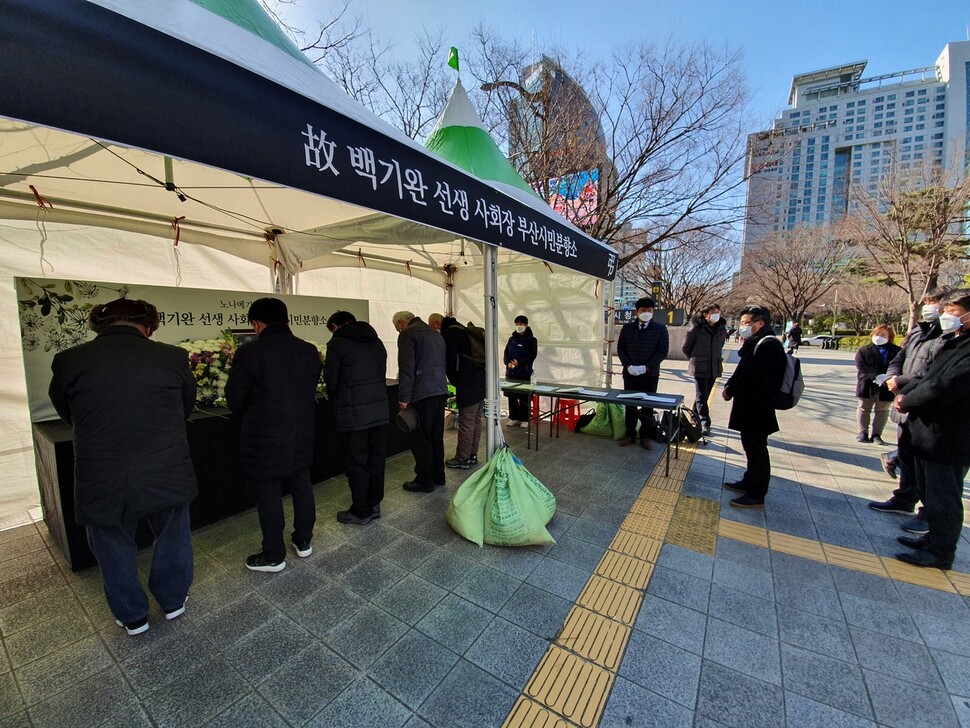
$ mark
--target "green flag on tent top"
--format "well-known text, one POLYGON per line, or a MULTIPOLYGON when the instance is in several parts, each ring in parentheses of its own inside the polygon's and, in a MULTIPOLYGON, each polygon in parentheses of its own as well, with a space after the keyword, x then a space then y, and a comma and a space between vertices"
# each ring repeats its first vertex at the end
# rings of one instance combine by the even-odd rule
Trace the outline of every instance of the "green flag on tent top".
POLYGON ((459 58, 458 51, 456 47, 451 47, 449 53, 448 61, 448 65, 454 69, 454 70, 459 71, 459 58))

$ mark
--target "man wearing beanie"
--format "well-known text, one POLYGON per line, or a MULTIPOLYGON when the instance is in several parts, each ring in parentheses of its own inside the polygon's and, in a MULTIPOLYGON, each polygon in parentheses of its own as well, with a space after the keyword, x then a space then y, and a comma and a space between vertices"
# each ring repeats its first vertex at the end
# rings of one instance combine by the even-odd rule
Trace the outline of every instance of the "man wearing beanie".
POLYGON ((169 621, 182 615, 194 572, 188 507, 198 491, 189 449, 185 422, 195 403, 196 390, 185 349, 151 341, 149 337, 160 325, 156 307, 144 301, 121 299, 92 307, 87 326, 98 335, 94 340, 56 354, 52 363, 53 376, 48 394, 57 412, 73 429, 75 461, 75 507, 77 523, 86 526, 88 541, 101 569, 105 596, 119 626, 124 626, 130 636, 148 631, 148 600, 138 578, 136 531, 139 520, 146 521, 154 535, 153 556, 148 586, 169 621))
POLYGON ((319 353, 315 346, 298 338, 290 331, 286 303, 276 298, 264 298, 253 301, 247 316, 258 338, 236 350, 226 387, 226 397, 230 409, 242 418, 240 460, 243 470, 256 489, 257 507, 262 534, 262 551, 247 557, 246 566, 253 571, 278 572, 286 567, 283 533, 285 522, 281 498, 282 488, 288 488, 292 496, 294 514, 292 540, 297 556, 305 558, 312 554, 311 540, 315 517, 315 505, 309 473, 313 452, 315 421, 315 395, 322 367, 319 353))
MULTIPOLYGON (((666 326, 653 320, 654 299, 644 297, 636 302, 637 318, 622 327, 617 346, 617 352, 623 367, 624 390, 656 393, 659 382, 660 365, 668 354, 669 340, 666 326)), ((639 420, 639 436, 642 447, 649 450, 657 429, 652 408, 627 405, 625 412, 626 435, 620 442, 620 446, 627 446, 636 442, 638 436, 637 427, 639 420)))

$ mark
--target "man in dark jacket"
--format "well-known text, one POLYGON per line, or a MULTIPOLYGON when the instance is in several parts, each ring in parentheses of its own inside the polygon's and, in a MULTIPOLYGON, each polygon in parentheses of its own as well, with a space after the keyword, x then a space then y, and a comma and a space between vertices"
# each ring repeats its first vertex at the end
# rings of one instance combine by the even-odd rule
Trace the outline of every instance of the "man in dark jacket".
MULTIPOLYGON (((887 368, 886 386, 893 395, 912 382, 923 376, 941 344, 941 331, 938 321, 940 314, 940 301, 944 292, 936 291, 923 296, 922 319, 906 338, 903 349, 897 353, 887 368)), ((889 473, 891 468, 886 465, 887 458, 892 458, 892 469, 898 469, 899 487, 893 491, 892 497, 885 501, 868 503, 870 508, 879 512, 890 513, 912 514, 917 503, 923 500, 915 476, 910 434, 906 422, 906 416, 894 410, 890 413, 897 425, 897 445, 895 453, 887 453, 882 456, 884 467, 889 473)), ((902 524, 902 529, 920 536, 928 532, 924 509, 920 508, 916 516, 902 524)))
MULTIPOLYGON (((527 316, 520 314, 514 318, 514 330, 507 342, 503 354, 503 362, 506 368, 505 376, 506 380, 528 382, 533 378, 535 371, 534 365, 538 354, 538 341, 531 328, 527 316)), ((510 391, 507 395, 509 403, 509 416, 508 427, 529 428, 531 418, 531 394, 517 394, 510 391)))
POLYGON ((780 391, 787 365, 786 354, 781 343, 772 333, 770 310, 763 307, 749 305, 740 312, 739 332, 744 342, 739 352, 740 362, 725 385, 722 395, 724 400, 733 402, 728 428, 739 432, 742 446, 746 455, 746 471, 740 481, 724 483, 726 488, 743 494, 730 502, 732 506, 744 508, 762 508, 769 485, 771 470, 767 438, 779 429, 774 407, 774 396, 780 391))
POLYGON ((896 554, 899 560, 918 566, 951 569, 963 524, 962 489, 970 464, 970 450, 966 436, 970 429, 970 289, 949 292, 942 300, 943 313, 940 318, 943 340, 935 359, 922 377, 907 384, 893 402, 897 411, 907 413, 918 487, 922 490, 929 530, 927 535, 917 538, 899 536, 898 541, 914 551, 896 554))
MULTIPOLYGON (((654 299, 644 297, 636 302, 637 319, 624 325, 621 330, 617 346, 617 352, 623 366, 624 390, 656 393, 659 382, 660 366, 668 354, 669 338, 666 326, 653 320, 654 299)), ((638 419, 640 424, 639 434, 641 445, 650 450, 652 438, 657 434, 653 408, 628 405, 625 409, 625 437, 619 442, 620 446, 627 446, 636 442, 638 419)))
POLYGON ((795 321, 792 326, 787 335, 788 347, 788 353, 793 353, 797 354, 799 348, 802 340, 802 330, 799 323, 795 321))
POLYGON ((309 473, 313 455, 315 420, 315 395, 321 372, 320 356, 315 346, 294 336, 289 327, 287 307, 281 299, 263 298, 253 302, 247 315, 258 338, 236 350, 226 387, 226 397, 230 409, 242 418, 240 452, 240 463, 256 490, 258 511, 262 533, 262 551, 247 557, 246 566, 253 571, 278 572, 286 567, 283 534, 285 523, 281 499, 282 488, 287 487, 292 495, 294 530, 291 538, 298 557, 305 558, 312 554, 311 540, 315 518, 315 505, 309 473))
POLYGON ((404 489, 413 492, 432 492, 435 485, 445 485, 444 445, 444 411, 448 393, 446 375, 446 349, 443 337, 409 311, 400 311, 393 315, 392 322, 398 332, 399 406, 404 409, 411 405, 418 417, 418 427, 411 433, 410 442, 415 461, 415 478, 403 484, 404 489))
POLYGON ((473 361, 468 329, 457 322, 455 318, 445 317, 440 331, 446 344, 446 369, 448 380, 455 388, 458 413, 458 433, 455 457, 446 461, 445 465, 451 468, 468 469, 477 463, 477 454, 481 440, 483 405, 486 385, 486 368, 473 361))
POLYGON ((198 491, 184 423, 195 403, 196 388, 185 349, 148 340, 159 324, 158 310, 146 301, 121 299, 92 307, 87 324, 97 335, 96 339, 55 355, 49 395, 57 413, 73 428, 75 460, 75 505, 77 522, 87 528, 88 541, 100 567, 106 599, 116 619, 132 636, 148 630, 148 600, 138 578, 135 533, 139 519, 145 519, 155 536, 149 588, 169 620, 182 615, 194 568, 190 532, 189 505, 198 491))
POLYGON ((380 507, 384 494, 386 439, 385 425, 389 422, 386 379, 387 351, 370 323, 357 320, 351 312, 338 311, 329 318, 326 325, 333 335, 328 345, 324 369, 324 379, 329 397, 332 401, 337 431, 343 433, 347 463, 347 474, 352 500, 351 508, 337 513, 337 520, 342 523, 363 525, 380 516, 380 507))
POLYGON ((689 358, 688 373, 695 378, 695 408, 703 424, 703 435, 709 435, 711 426, 710 412, 708 402, 715 382, 723 373, 722 351, 727 338, 727 327, 720 315, 720 307, 715 303, 702 311, 685 337, 682 347, 682 353, 689 358))

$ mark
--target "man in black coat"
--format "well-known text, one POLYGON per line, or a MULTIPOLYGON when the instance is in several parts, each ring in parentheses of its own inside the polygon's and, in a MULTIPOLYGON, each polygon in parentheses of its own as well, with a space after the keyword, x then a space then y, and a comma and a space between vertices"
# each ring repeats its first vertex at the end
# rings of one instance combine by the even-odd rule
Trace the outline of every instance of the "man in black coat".
POLYGON ((688 372, 695 380, 695 408, 703 424, 703 435, 709 435, 711 426, 710 412, 708 403, 715 381, 723 374, 723 348, 727 338, 727 327, 720 314, 720 308, 716 303, 704 309, 696 319, 685 337, 682 347, 682 353, 689 359, 688 372))
POLYGON ((158 310, 146 301, 121 299, 91 308, 88 324, 98 337, 54 356, 49 394, 57 413, 73 428, 75 460, 75 506, 77 523, 86 526, 88 541, 100 566, 106 599, 116 619, 131 636, 148 630, 148 600, 138 578, 135 533, 139 519, 147 521, 155 537, 149 588, 169 620, 182 615, 194 571, 188 506, 198 491, 184 423, 195 403, 196 388, 185 349, 149 341, 159 324, 158 310))
POLYGON ((769 485, 771 470, 767 438, 779 429, 774 407, 774 396, 780 391, 787 365, 787 358, 781 342, 772 334, 770 311, 764 307, 749 306, 740 311, 739 332, 744 342, 739 352, 740 362, 725 385, 722 396, 725 401, 733 401, 728 428, 739 432, 742 446, 746 455, 746 471, 740 481, 723 484, 728 489, 743 494, 730 502, 732 506, 744 508, 762 508, 769 485))
POLYGON ((918 538, 900 536, 898 541, 914 551, 896 554, 899 560, 918 566, 951 569, 963 524, 962 489, 970 464, 967 434, 970 430, 970 289, 955 290, 943 297, 940 324, 943 333, 942 342, 935 359, 922 377, 903 387, 893 404, 897 411, 907 413, 917 482, 922 491, 929 531, 928 535, 918 538))
MULTIPOLYGON (((669 338, 666 326, 653 320, 654 299, 644 297, 636 302, 637 319, 624 325, 621 330, 617 346, 617 352, 623 366, 623 381, 625 390, 655 393, 659 384, 660 365, 667 355, 669 348, 669 338)), ((642 447, 650 450, 652 438, 657 434, 653 408, 628 405, 625 409, 625 437, 619 441, 620 446, 627 446, 636 442, 638 419, 640 424, 639 435, 642 447)))
POLYGON ((347 473, 352 502, 348 510, 338 512, 336 518, 341 523, 363 525, 380 516, 380 505, 383 499, 386 449, 386 426, 389 421, 386 378, 387 351, 370 323, 357 320, 351 312, 338 311, 327 320, 327 327, 333 335, 328 345, 324 369, 324 380, 333 408, 337 431, 343 434, 347 464, 347 473))
POLYGON ((441 331, 446 347, 446 371, 449 382, 455 387, 458 412, 458 433, 455 457, 444 462, 448 468, 468 469, 478 463, 477 454, 481 440, 483 407, 486 385, 486 369, 473 359, 472 348, 467 328, 450 316, 443 319, 441 331))
POLYGON ((448 393, 446 375, 446 345, 440 334, 409 311, 399 311, 392 316, 392 323, 398 332, 399 406, 404 410, 410 405, 418 415, 418 426, 410 435, 410 443, 415 462, 415 478, 403 484, 405 490, 413 492, 433 492, 435 485, 445 485, 444 444, 444 410, 448 393))
POLYGON ((240 463, 247 477, 255 485, 262 536, 262 551, 247 557, 246 566, 253 571, 278 572, 286 567, 283 533, 285 523, 281 499, 282 489, 287 486, 292 496, 294 515, 293 543, 298 557, 305 558, 312 554, 311 540, 315 517, 315 505, 309 474, 313 453, 315 422, 315 395, 322 367, 319 353, 315 346, 294 336, 289 327, 287 307, 281 299, 264 298, 253 301, 247 316, 258 338, 239 347, 235 354, 226 387, 226 397, 230 409, 242 418, 240 450, 240 463))

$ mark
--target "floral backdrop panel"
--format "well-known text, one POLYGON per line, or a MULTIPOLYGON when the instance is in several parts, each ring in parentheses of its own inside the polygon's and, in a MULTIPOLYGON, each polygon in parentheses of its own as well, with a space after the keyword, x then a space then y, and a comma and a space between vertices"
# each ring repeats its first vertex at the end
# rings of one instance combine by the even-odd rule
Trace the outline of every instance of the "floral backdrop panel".
MULTIPOLYGON (((152 340, 183 346, 199 386, 198 404, 202 406, 221 405, 223 389, 237 341, 232 332, 252 332, 246 315, 253 300, 272 294, 256 292, 226 291, 42 278, 15 278, 31 421, 57 419, 47 394, 51 376, 51 362, 55 353, 95 338, 87 326, 88 313, 93 306, 122 297, 146 300, 159 308, 160 325, 152 340)), ((317 345, 322 356, 330 336, 325 324, 330 315, 339 310, 351 311, 359 320, 369 320, 369 306, 367 300, 273 294, 287 303, 292 330, 296 335, 317 345)))

